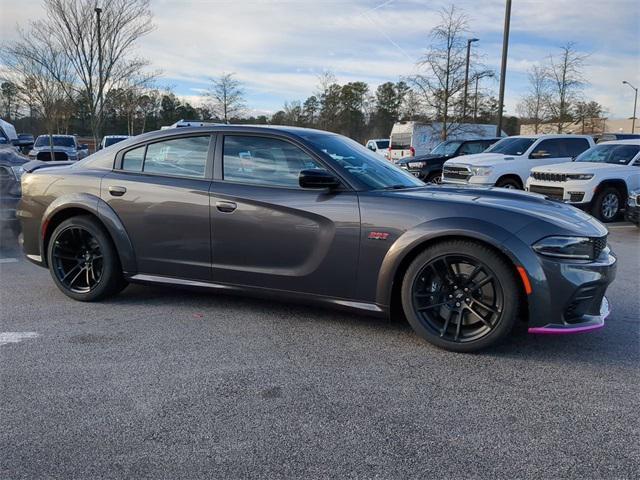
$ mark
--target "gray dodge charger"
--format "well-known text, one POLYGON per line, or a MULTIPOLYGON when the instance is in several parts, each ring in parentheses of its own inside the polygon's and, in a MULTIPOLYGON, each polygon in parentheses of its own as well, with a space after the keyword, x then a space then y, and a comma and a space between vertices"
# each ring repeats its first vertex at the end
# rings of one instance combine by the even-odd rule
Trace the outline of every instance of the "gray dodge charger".
POLYGON ((24 251, 31 261, 50 270, 54 282, 63 293, 79 301, 96 301, 120 292, 130 282, 181 285, 333 305, 381 315, 405 316, 420 337, 445 349, 466 352, 484 348, 505 338, 518 322, 526 322, 530 333, 564 334, 600 329, 610 311, 604 292, 615 276, 616 259, 607 245, 607 231, 597 220, 574 208, 537 195, 501 189, 478 190, 470 188, 428 186, 350 139, 334 134, 309 129, 220 125, 153 132, 124 141, 73 164, 34 161, 26 164, 22 182, 23 197, 17 213, 22 222, 24 251))

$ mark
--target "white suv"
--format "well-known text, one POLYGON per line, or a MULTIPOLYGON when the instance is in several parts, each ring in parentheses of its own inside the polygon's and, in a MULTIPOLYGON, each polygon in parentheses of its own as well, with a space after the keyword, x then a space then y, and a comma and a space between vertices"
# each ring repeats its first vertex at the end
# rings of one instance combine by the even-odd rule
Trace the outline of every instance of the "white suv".
POLYGON ((575 162, 534 168, 527 182, 527 191, 538 193, 590 210, 593 215, 602 221, 607 222, 614 220, 623 208, 629 192, 640 187, 640 139, 620 140, 600 143, 581 154, 575 162))
POLYGON ((390 143, 389 139, 371 139, 367 141, 366 146, 368 149, 386 158, 388 157, 389 142, 390 143))
POLYGON ((585 135, 536 135, 534 136, 514 136, 505 138, 499 141, 483 153, 469 155, 453 158, 444 163, 442 181, 446 184, 468 184, 476 186, 493 186, 516 189, 523 189, 532 168, 538 166, 568 162, 572 161, 580 154, 594 145, 593 137, 585 135))

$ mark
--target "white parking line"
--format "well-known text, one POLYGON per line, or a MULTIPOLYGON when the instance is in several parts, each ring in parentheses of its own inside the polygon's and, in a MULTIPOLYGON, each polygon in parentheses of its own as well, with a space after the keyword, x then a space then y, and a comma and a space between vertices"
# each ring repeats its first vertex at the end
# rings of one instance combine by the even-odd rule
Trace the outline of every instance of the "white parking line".
POLYGON ((0 258, 0 264, 7 263, 17 263, 19 260, 16 258, 0 258))
POLYGON ((17 343, 25 339, 35 338, 40 335, 36 332, 0 332, 0 346, 10 343, 17 343))

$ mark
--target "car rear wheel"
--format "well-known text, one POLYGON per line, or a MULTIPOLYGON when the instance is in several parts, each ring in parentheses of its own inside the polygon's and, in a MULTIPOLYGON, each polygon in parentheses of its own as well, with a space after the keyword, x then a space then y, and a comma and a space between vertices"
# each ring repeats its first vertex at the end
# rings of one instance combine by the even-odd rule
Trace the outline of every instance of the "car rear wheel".
POLYGON ((467 241, 448 241, 429 247, 412 262, 404 276, 401 293, 403 309, 408 320, 416 332, 427 341, 447 350, 462 352, 470 352, 485 348, 501 340, 510 333, 515 323, 519 307, 519 294, 514 273, 509 264, 484 245, 467 241))
POLYGON ((105 230, 96 220, 89 216, 78 216, 67 219, 55 228, 48 245, 48 251, 49 269, 54 281, 60 290, 68 296, 78 301, 97 301, 117 293, 123 289, 127 284, 123 277, 117 253, 110 238, 105 230))
POLYGON ((619 190, 614 187, 606 187, 597 195, 593 204, 592 214, 602 222, 610 222, 616 219, 620 212, 622 204, 622 196, 619 191, 619 190))

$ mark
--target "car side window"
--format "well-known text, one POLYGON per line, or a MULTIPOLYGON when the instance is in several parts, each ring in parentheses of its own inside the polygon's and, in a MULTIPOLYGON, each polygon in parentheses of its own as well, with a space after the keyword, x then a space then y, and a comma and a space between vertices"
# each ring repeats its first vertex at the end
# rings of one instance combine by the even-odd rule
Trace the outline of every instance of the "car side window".
POLYGON ((548 139, 546 140, 542 140, 534 149, 531 154, 531 158, 559 158, 563 157, 568 156, 565 152, 564 144, 562 139, 548 139))
POLYGON ((586 139, 580 138, 573 138, 571 139, 565 139, 564 142, 566 156, 574 158, 590 147, 589 143, 586 139))
POLYGON ((198 178, 204 178, 209 145, 210 140, 210 136, 191 137, 186 137, 148 144, 144 162, 143 172, 175 176, 182 176, 198 178))
POLYGON ((122 162, 122 169, 127 171, 138 172, 142 171, 142 166, 144 161, 144 157, 146 146, 142 146, 126 152, 123 157, 122 162))
POLYGON ((488 147, 482 142, 467 142, 461 146, 459 153, 462 154, 474 154, 483 152, 488 147))
POLYGON ((310 169, 323 169, 323 167, 310 156, 298 147, 286 141, 272 138, 252 136, 225 135, 223 146, 223 180, 260 185, 293 188, 299 188, 299 174, 301 170, 310 169))

